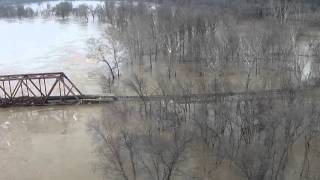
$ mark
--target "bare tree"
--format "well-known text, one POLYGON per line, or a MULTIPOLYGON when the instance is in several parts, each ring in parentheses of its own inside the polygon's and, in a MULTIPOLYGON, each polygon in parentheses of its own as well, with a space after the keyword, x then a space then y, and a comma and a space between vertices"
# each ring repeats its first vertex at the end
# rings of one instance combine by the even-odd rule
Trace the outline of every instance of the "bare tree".
POLYGON ((85 19, 88 23, 88 11, 89 7, 85 4, 81 4, 76 11, 77 15, 81 17, 85 18, 85 19))
MULTIPOLYGON (((108 36, 103 39, 104 40, 90 39, 88 42, 90 52, 87 57, 93 58, 101 62, 104 62, 108 67, 110 73, 113 81, 116 77, 120 79, 120 64, 124 59, 124 50, 120 43, 115 37, 108 36)), ((110 32, 112 31, 111 29, 110 32)))
POLYGON ((95 16, 97 12, 95 8, 91 5, 91 6, 88 7, 88 9, 92 17, 93 22, 95 20, 95 16))

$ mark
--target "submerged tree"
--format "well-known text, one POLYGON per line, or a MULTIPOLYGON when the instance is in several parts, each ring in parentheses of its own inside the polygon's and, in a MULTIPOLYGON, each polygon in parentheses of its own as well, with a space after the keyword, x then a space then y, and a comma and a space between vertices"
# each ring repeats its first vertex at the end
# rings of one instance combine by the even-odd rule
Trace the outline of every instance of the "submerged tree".
POLYGON ((54 10, 56 15, 62 17, 64 19, 69 16, 72 11, 73 8, 72 3, 68 2, 61 2, 55 6, 54 10))
POLYGON ((75 11, 76 11, 76 15, 81 17, 83 18, 88 22, 89 7, 85 4, 81 4, 75 11))
MULTIPOLYGON (((109 36, 106 38, 101 40, 95 39, 90 39, 88 42, 89 48, 90 50, 89 57, 97 60, 106 64, 109 70, 112 79, 113 81, 116 77, 119 78, 120 76, 120 65, 125 58, 124 57, 125 50, 117 39, 115 39, 115 36, 109 36)), ((112 28, 108 30, 112 35, 112 28)))

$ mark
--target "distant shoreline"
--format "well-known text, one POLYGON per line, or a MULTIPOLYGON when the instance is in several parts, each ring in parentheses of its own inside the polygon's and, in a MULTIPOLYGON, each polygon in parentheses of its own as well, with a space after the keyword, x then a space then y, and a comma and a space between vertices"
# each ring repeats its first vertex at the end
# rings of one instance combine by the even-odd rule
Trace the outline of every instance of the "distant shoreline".
MULTIPOLYGON (((60 0, 0 0, 0 5, 15 5, 29 3, 44 3, 50 1, 62 1, 60 0)), ((65 1, 106 1, 104 0, 62 0, 65 1)))

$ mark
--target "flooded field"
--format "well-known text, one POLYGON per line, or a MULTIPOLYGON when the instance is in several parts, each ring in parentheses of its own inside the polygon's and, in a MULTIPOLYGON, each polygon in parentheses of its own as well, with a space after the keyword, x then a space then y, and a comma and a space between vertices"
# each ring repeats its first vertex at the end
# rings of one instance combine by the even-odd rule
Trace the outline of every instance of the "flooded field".
MULTIPOLYGON (((319 179, 319 168, 320 106, 318 89, 320 72, 319 60, 320 46, 318 29, 312 31, 288 20, 278 19, 278 15, 263 18, 263 13, 252 19, 230 7, 230 14, 221 6, 198 9, 180 4, 181 8, 145 3, 126 3, 132 1, 118 1, 113 4, 100 1, 72 1, 72 5, 63 1, 49 1, 41 3, 30 3, 20 7, 12 6, 0 21, 0 75, 35 73, 64 72, 84 95, 101 95, 112 92, 116 96, 140 96, 139 101, 131 97, 124 98, 118 97, 112 104, 63 106, 0 108, 0 180, 118 180, 123 179, 146 180, 153 179, 182 180, 237 179, 242 180, 319 179), (152 98, 157 95, 162 98, 152 98)), ((10 106, 10 102, 27 101, 23 92, 22 81, 6 85, 0 81, 0 88, 9 86, 10 95, 5 94, 0 103, 10 106), (20 87, 22 92, 19 100, 13 101, 20 87), (12 94, 11 85, 15 87, 12 94)), ((31 102, 47 102, 55 98, 40 101, 34 97, 31 102)), ((60 86, 60 81, 52 81, 47 84, 60 86)), ((52 96, 57 89, 51 88, 48 94, 52 96)), ((6 12, 9 6, 3 6, 0 12, 6 12)))

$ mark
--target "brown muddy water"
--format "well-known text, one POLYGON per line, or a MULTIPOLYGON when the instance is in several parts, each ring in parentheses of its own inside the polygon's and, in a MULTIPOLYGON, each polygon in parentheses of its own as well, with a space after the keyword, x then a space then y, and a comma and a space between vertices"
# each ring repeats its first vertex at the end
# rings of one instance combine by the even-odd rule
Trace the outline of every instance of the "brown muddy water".
MULTIPOLYGON (((87 129, 88 122, 102 117, 103 106, 92 105, 90 106, 33 107, 8 108, 0 109, 0 180, 99 180, 103 177, 96 168, 97 156, 94 151, 93 140, 87 129)), ((103 35, 106 25, 90 19, 88 23, 74 17, 70 17, 64 20, 56 17, 36 17, 25 19, 0 19, 0 75, 11 74, 55 72, 65 72, 68 76, 84 94, 101 94, 106 91, 105 84, 106 66, 88 57, 88 40, 92 38, 99 38, 103 35)), ((59 2, 25 4, 35 10, 40 10, 49 4, 53 6, 59 2)), ((91 6, 103 5, 103 1, 73 1, 74 8, 80 4, 85 3, 91 6)))
MULTIPOLYGON (((103 178, 95 167, 98 158, 94 152, 93 141, 87 130, 87 123, 93 119, 102 117, 102 106, 91 105, 93 106, 70 106, 52 107, 8 108, 0 109, 0 180, 87 180, 91 179, 98 180, 103 178)), ((78 18, 70 17, 64 20, 54 17, 37 17, 25 19, 0 19, 0 75, 11 74, 53 72, 65 72, 81 91, 86 94, 99 94, 104 93, 105 72, 104 65, 94 60, 87 58, 88 51, 87 42, 90 38, 99 38, 104 33, 105 25, 91 19, 87 24, 78 18)), ((47 7, 47 4, 54 5, 58 2, 46 2, 25 5, 37 10, 47 7)), ((73 1, 74 6, 84 3, 95 6, 104 2, 92 1, 73 1)))
MULTIPOLYGON (((0 19, 0 75, 9 74, 37 73, 52 72, 65 72, 70 79, 76 84, 83 93, 90 94, 95 94, 104 93, 105 89, 105 77, 107 69, 103 63, 100 63, 93 59, 88 58, 89 49, 88 44, 88 40, 92 38, 101 38, 105 31, 107 25, 91 19, 87 23, 82 19, 70 16, 69 18, 64 19, 57 17, 48 17, 38 16, 33 18, 11 19, 0 19)), ((60 1, 54 2, 35 3, 26 5, 31 7, 36 10, 40 9, 48 4, 53 6, 60 1)), ((103 2, 89 1, 91 2, 81 1, 73 1, 74 7, 82 3, 86 3, 91 6, 95 6, 99 4, 103 4, 103 2)))
POLYGON ((0 109, 0 179, 3 180, 88 180, 98 180, 102 179, 101 173, 95 168, 97 163, 97 156, 94 152, 94 145, 92 137, 89 133, 87 126, 90 121, 103 117, 103 109, 106 105, 102 106, 96 105, 86 106, 82 106, 38 107, 0 109))

